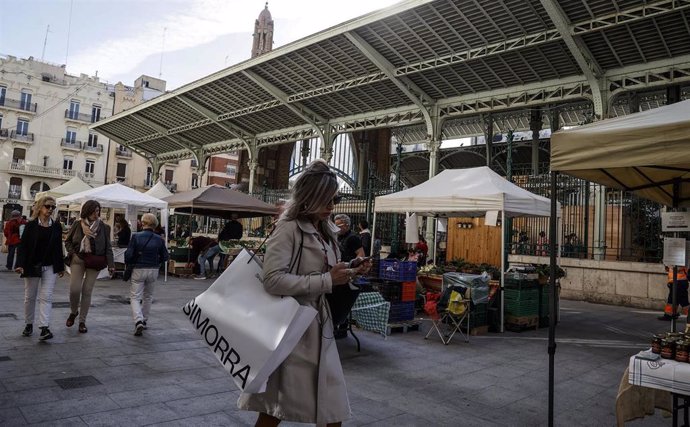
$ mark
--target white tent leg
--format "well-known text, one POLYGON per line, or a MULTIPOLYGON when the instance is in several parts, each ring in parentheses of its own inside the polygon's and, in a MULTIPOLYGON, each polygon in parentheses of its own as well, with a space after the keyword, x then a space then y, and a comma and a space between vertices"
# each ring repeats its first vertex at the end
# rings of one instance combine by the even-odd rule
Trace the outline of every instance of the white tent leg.
POLYGON ((505 208, 501 212, 501 242, 502 240, 501 249, 501 264, 500 291, 500 332, 503 333, 504 331, 504 287, 505 279, 504 281, 506 267, 505 262, 505 243, 505 223, 506 225, 505 208))

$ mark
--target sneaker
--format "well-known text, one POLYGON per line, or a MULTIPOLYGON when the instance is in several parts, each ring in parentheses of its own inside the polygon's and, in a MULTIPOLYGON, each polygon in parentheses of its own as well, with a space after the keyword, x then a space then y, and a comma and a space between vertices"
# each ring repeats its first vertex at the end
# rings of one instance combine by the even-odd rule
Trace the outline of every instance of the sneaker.
POLYGON ((194 278, 196 280, 205 280, 207 277, 204 275, 195 275, 194 278))
POLYGON ((32 335, 33 331, 33 325, 31 324, 26 324, 26 325, 22 333, 22 336, 28 337, 32 335))
POLYGON ((135 329, 134 336, 142 336, 144 328, 144 323, 140 321, 138 321, 135 326, 135 329))
POLYGON ((143 323, 143 329, 146 330, 147 330, 147 323, 145 320, 143 323))
POLYGON ((41 333, 39 339, 39 340, 43 341, 48 340, 53 338, 53 334, 51 332, 48 327, 41 327, 41 333))

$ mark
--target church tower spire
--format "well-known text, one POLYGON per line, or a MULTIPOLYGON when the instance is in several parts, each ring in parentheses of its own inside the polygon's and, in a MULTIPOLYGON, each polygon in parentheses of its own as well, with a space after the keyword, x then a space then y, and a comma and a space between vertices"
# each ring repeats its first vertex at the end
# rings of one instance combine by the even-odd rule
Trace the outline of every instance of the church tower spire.
POLYGON ((268 9, 268 2, 266 2, 264 10, 261 11, 258 18, 255 22, 255 26, 253 36, 253 41, 251 55, 252 58, 272 50, 274 25, 271 15, 268 9))

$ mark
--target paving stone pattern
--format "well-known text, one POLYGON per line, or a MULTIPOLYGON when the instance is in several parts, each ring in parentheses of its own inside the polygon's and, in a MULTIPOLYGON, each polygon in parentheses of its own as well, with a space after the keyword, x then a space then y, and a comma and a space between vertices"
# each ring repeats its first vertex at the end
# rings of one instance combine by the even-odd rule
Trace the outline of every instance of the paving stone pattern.
MULTIPOLYGON (((119 280, 97 282, 87 323, 90 331, 85 335, 63 325, 70 311, 63 303, 54 308, 51 329, 55 337, 47 343, 39 342, 37 328, 32 338, 23 337, 23 282, 16 274, 2 271, 0 281, 0 426, 40 425, 59 426, 145 426, 252 426, 257 414, 236 410, 239 393, 226 373, 194 333, 180 307, 209 286, 211 282, 172 278, 157 285, 149 327, 141 338, 133 336, 134 326, 127 301, 128 285, 119 280), (56 381, 79 377, 94 378, 81 387, 63 389, 56 381)), ((353 338, 338 340, 353 416, 344 426, 538 426, 547 424, 548 374, 547 329, 472 337, 469 345, 458 337, 446 346, 433 336, 423 340, 430 323, 424 320, 419 331, 390 335, 387 339, 375 333, 357 332, 363 347, 358 354, 353 338)), ((617 387, 630 355, 649 345, 650 335, 668 328, 668 324, 656 320, 655 312, 563 300, 560 326, 557 331, 555 421, 558 426, 615 426, 614 406, 617 387)), ((658 412, 653 416, 626 424, 630 426, 665 426, 671 423, 658 412)), ((55 289, 55 302, 68 301, 68 277, 59 280, 55 289)), ((282 423, 287 427, 303 424, 282 423)))

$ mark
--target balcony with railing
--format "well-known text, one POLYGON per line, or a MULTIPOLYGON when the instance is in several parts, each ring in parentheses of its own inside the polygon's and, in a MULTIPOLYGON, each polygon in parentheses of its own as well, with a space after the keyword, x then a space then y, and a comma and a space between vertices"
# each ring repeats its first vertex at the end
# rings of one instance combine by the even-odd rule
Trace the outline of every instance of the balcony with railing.
POLYGON ((175 193, 177 190, 177 184, 175 183, 170 182, 166 182, 164 185, 170 192, 175 193))
POLYGON ((37 110, 37 103, 25 102, 24 101, 7 98, 0 98, 0 108, 7 108, 15 110, 18 110, 31 113, 35 113, 37 110))
POLYGON ((132 158, 132 151, 128 149, 124 148, 116 148, 116 149, 115 153, 117 157, 126 158, 132 158))
POLYGON ((100 154, 104 153, 103 152, 103 144, 91 145, 87 144, 83 144, 83 150, 89 152, 100 154))
POLYGON ((80 151, 82 148, 83 143, 80 141, 73 140, 69 140, 65 138, 61 138, 61 147, 65 149, 80 151))
POLYGON ((78 122, 93 123, 101 120, 106 117, 97 117, 92 114, 88 114, 82 113, 77 112, 66 109, 64 115, 65 119, 78 122))
POLYGON ((33 143, 34 139, 34 133, 19 133, 15 130, 14 130, 10 132, 10 138, 14 141, 20 142, 24 143, 29 144, 33 143))
POLYGON ((153 182, 152 179, 144 179, 143 187, 146 189, 148 189, 152 187, 153 186, 153 182))
POLYGON ((77 172, 73 170, 59 168, 28 164, 23 161, 13 161, 10 165, 8 172, 15 174, 61 179, 69 180, 75 176, 77 176, 77 172))

